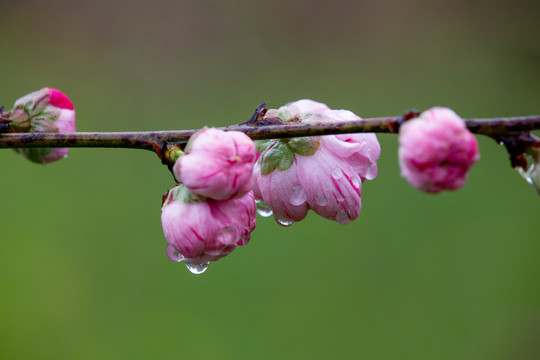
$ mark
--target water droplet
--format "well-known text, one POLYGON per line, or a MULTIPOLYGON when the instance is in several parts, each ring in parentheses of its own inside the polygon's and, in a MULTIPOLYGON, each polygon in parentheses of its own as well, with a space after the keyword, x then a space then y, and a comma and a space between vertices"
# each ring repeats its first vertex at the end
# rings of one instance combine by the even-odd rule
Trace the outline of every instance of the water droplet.
POLYGON ((336 200, 339 204, 339 202, 343 202, 345 199, 342 195, 338 193, 336 196, 336 200))
POLYGON ((527 170, 525 170, 519 166, 515 168, 519 173, 527 182, 533 186, 540 196, 540 163, 536 162, 533 156, 528 153, 524 153, 524 156, 527 162, 527 170))
POLYGON ((318 193, 316 197, 316 201, 319 206, 326 206, 328 204, 328 200, 327 199, 323 193, 318 193))
POLYGON ((167 248, 167 255, 170 260, 174 262, 180 262, 184 260, 184 256, 177 251, 172 245, 168 245, 167 248))
POLYGON ((221 244, 225 245, 229 245, 234 243, 234 239, 236 238, 236 228, 234 227, 226 227, 219 232, 216 237, 218 242, 221 244))
POLYGON ((336 221, 340 224, 345 225, 349 223, 351 221, 348 216, 345 210, 340 210, 336 215, 336 221))
POLYGON ((277 217, 276 215, 275 218, 278 224, 285 227, 291 226, 294 222, 290 220, 277 217))
POLYGON ((209 261, 201 264, 198 264, 186 263, 186 266, 191 273, 196 274, 201 274, 205 272, 209 266, 210 262, 209 261))
POLYGON ((302 205, 306 200, 306 195, 302 186, 300 185, 296 185, 291 188, 290 195, 290 201, 292 205, 297 206, 302 205))
POLYGON ((372 180, 377 176, 378 170, 376 163, 370 163, 366 169, 365 178, 368 180, 372 180))
POLYGON ((343 175, 342 169, 338 167, 336 167, 332 169, 331 174, 334 179, 339 179, 344 176, 343 175))
POLYGON ((360 187, 360 183, 361 183, 359 178, 355 176, 355 177, 352 178, 351 181, 352 184, 355 189, 359 189, 360 187))
POLYGON ((237 242, 237 245, 242 246, 246 245, 250 240, 250 235, 249 233, 245 235, 237 242))
POLYGON ((260 200, 255 200, 256 204, 257 212, 260 216, 264 217, 268 217, 272 215, 273 213, 273 211, 269 208, 267 204, 260 200))

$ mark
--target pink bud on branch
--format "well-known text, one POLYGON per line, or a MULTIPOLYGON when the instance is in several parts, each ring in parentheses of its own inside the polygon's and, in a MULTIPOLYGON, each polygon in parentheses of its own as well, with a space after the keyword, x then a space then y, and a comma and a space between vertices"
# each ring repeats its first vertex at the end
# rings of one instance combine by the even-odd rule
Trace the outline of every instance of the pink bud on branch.
POLYGON ((401 126, 399 134, 399 160, 402 174, 412 186, 429 193, 436 193, 442 190, 454 190, 460 188, 465 182, 469 168, 479 159, 478 146, 476 139, 466 127, 464 122, 456 113, 449 109, 440 107, 436 107, 422 113, 419 117, 406 122, 401 126))
MULTIPOLYGON (((7 114, 9 120, 9 124, 12 130, 21 133, 71 133, 75 131, 75 114, 74 107, 70 99, 64 94, 58 90, 50 88, 44 88, 18 99, 15 103, 13 110, 7 114)), ((14 150, 34 162, 46 164, 66 157, 69 151, 69 148, 34 148, 22 147, 14 150)))
POLYGON ((172 261, 185 261, 188 268, 195 273, 203 272, 211 261, 215 261, 231 253, 238 245, 242 246, 248 243, 250 239, 250 234, 256 226, 255 205, 253 193, 249 192, 241 198, 226 200, 215 200, 202 198, 193 194, 182 184, 168 191, 164 198, 161 217, 164 234, 168 243, 167 254, 172 261))
POLYGON ((204 128, 191 137, 185 149, 185 155, 180 156, 176 161, 173 168, 173 173, 176 179, 180 180, 188 189, 197 194, 217 200, 223 200, 241 197, 251 190, 252 185, 251 174, 256 158, 255 146, 252 140, 243 133, 233 131, 227 132, 213 128, 204 128))

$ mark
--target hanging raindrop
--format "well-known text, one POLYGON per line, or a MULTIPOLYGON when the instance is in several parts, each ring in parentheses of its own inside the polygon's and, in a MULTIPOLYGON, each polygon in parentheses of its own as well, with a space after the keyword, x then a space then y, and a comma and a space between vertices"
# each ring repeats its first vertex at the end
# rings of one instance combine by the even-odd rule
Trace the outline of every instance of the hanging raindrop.
POLYGON ((345 210, 339 210, 336 215, 336 220, 339 224, 344 225, 348 224, 351 220, 345 210))
POLYGON ((285 227, 291 226, 294 222, 290 220, 277 217, 276 215, 275 218, 278 224, 285 227))
POLYGON ((538 161, 532 155, 528 153, 524 153, 523 155, 527 162, 527 170, 520 166, 514 167, 518 172, 527 182, 533 186, 540 196, 540 165, 538 161))
POLYGON ((201 264, 197 264, 187 263, 186 261, 186 266, 191 273, 196 274, 201 274, 205 272, 209 266, 210 262, 209 261, 201 264))
POLYGON ((370 163, 366 169, 365 178, 368 180, 372 180, 377 176, 378 170, 376 163, 370 163))
POLYGON ((180 262, 184 260, 184 256, 177 251, 172 245, 168 245, 166 250, 168 258, 172 261, 175 262, 180 262))
POLYGON ((500 138, 500 144, 505 146, 510 155, 510 159, 513 167, 536 191, 539 196, 540 194, 540 138, 530 133, 520 133, 516 135, 500 138))
POLYGON ((255 201, 258 214, 263 217, 268 217, 272 215, 273 213, 273 211, 269 208, 267 204, 262 201, 258 199, 255 200, 255 201))

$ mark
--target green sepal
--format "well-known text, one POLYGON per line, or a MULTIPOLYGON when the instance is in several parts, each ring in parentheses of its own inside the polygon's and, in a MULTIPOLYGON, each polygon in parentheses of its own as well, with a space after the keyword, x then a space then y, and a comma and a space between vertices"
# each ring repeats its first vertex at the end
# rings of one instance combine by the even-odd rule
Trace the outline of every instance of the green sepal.
POLYGON ((198 195, 192 192, 183 184, 179 184, 171 189, 163 196, 162 203, 162 207, 163 207, 170 203, 174 201, 179 201, 183 203, 195 203, 205 201, 206 199, 205 197, 198 195))
POLYGON ((166 156, 171 164, 174 164, 179 158, 185 154, 179 147, 176 147, 166 152, 166 156))
POLYGON ((286 145, 283 148, 283 154, 282 158, 277 167, 279 171, 285 171, 289 169, 292 165, 294 161, 295 157, 295 153, 286 145))
POLYGON ((53 120, 50 120, 45 118, 39 117, 41 118, 33 118, 30 123, 30 132, 58 132, 58 128, 53 120))
POLYGON ((48 155, 52 152, 52 148, 16 148, 15 151, 24 156, 29 160, 35 163, 41 164, 45 164, 43 158, 48 155))
POLYGON ((281 143, 277 142, 272 146, 267 149, 261 156, 259 160, 261 165, 261 174, 266 175, 276 169, 278 165, 281 160, 281 143))
POLYGON ((261 153, 265 151, 269 146, 278 141, 274 139, 268 139, 266 140, 258 140, 254 141, 256 148, 256 152, 261 153))
POLYGON ((287 105, 280 107, 277 111, 277 116, 285 122, 289 122, 295 120, 295 119, 294 115, 293 117, 287 105))
MULTIPOLYGON (((21 108, 27 113, 29 117, 34 117, 41 113, 48 106, 49 98, 48 92, 44 95, 36 99, 36 98, 29 99, 20 103, 16 108, 21 108)), ((28 95, 33 95, 33 93, 28 95)), ((21 101, 21 99, 17 101, 21 101)))
POLYGON ((289 141, 288 144, 289 147, 293 152, 303 156, 310 156, 314 154, 319 149, 320 145, 320 137, 301 137, 297 138, 294 138, 289 141))
POLYGON ((276 168, 280 171, 284 171, 288 169, 292 164, 294 160, 294 152, 288 147, 287 143, 282 140, 275 142, 273 146, 268 147, 266 151, 262 154, 260 159, 261 165, 261 174, 266 175, 270 173, 276 169, 276 168))

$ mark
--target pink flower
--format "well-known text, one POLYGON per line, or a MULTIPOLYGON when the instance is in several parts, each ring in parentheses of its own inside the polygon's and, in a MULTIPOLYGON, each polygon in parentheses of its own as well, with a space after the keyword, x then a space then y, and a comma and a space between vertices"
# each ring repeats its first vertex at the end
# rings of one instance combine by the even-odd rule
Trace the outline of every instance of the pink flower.
MULTIPOLYGON (((334 138, 338 141, 328 140, 326 143, 336 155, 347 159, 362 179, 362 181, 374 179, 378 173, 377 161, 380 155, 380 145, 374 133, 365 133, 353 134, 343 134, 330 136, 326 136, 325 139, 330 139, 334 138)), ((360 120, 362 119, 350 111, 346 110, 334 110, 328 109, 321 111, 301 114, 302 122, 306 123, 323 122, 334 122, 360 120)))
MULTIPOLYGON (((326 218, 345 224, 358 217, 361 209, 361 196, 360 192, 362 181, 374 179, 377 174, 376 162, 380 154, 380 146, 374 134, 353 134, 345 135, 275 140, 258 143, 263 150, 254 169, 254 192, 256 198, 264 201, 273 212, 276 219, 281 225, 289 225, 293 222, 300 221, 306 216, 309 209, 326 218)), ((302 100, 278 109, 278 113, 297 121, 314 122, 353 120, 361 119, 347 110, 330 110, 326 105, 309 100, 302 100)))
POLYGON ((239 245, 246 245, 250 239, 250 234, 254 229, 256 225, 255 206, 253 193, 249 192, 241 198, 226 200, 214 200, 201 198, 193 194, 183 185, 179 185, 170 190, 166 195, 162 208, 161 220, 165 237, 168 243, 167 253, 170 259, 177 262, 184 260, 188 266, 204 265, 211 261, 215 261, 229 254, 239 245))
POLYGON ((464 121, 454 112, 447 108, 435 107, 424 112, 417 118, 406 122, 401 126, 399 134, 399 149, 398 153, 402 176, 406 178, 411 185, 423 191, 430 193, 435 193, 445 190, 455 190, 464 185, 469 168, 479 159, 478 145, 476 139, 467 128, 464 121))
MULTIPOLYGON (((14 130, 18 132, 75 132, 75 113, 73 104, 67 96, 58 90, 50 88, 45 88, 29 94, 19 99, 15 103, 14 108, 10 113, 11 125, 14 130)), ((33 162, 45 164, 67 157, 68 153, 68 148, 21 148, 15 150, 33 162)))
POLYGON ((232 131, 228 132, 213 128, 205 128, 196 133, 190 140, 186 148, 186 154, 180 157, 175 163, 173 169, 176 178, 180 180, 188 189, 197 194, 217 200, 222 200, 241 197, 251 190, 252 182, 251 176, 256 157, 255 145, 249 137, 241 132, 232 131))

